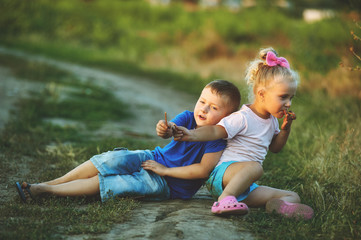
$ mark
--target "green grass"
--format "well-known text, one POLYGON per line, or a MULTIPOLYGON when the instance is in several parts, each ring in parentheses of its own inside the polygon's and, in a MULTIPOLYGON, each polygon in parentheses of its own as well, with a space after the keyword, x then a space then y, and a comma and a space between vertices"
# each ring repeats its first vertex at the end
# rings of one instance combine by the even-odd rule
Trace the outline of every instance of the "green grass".
POLYGON ((282 239, 356 239, 360 237, 361 229, 359 225, 361 213, 360 205, 361 192, 359 191, 361 162, 359 157, 361 153, 359 146, 361 142, 361 102, 354 99, 333 99, 328 97, 323 93, 299 93, 294 102, 292 108, 297 114, 297 119, 293 124, 291 136, 286 146, 281 153, 275 154, 269 153, 264 165, 265 173, 259 184, 295 191, 299 193, 303 202, 313 207, 316 216, 310 221, 285 220, 278 216, 270 217, 263 212, 258 211, 249 215, 241 224, 246 226, 263 238, 272 239, 278 239, 282 235, 282 239))
MULTIPOLYGON (((353 30, 358 35, 359 30, 347 15, 339 11, 334 18, 310 24, 286 11, 270 6, 244 9, 235 13, 222 9, 215 11, 202 10, 189 13, 176 3, 169 8, 150 6, 144 1, 77 1, 68 1, 54 2, 46 0, 31 2, 4 0, 1 7, 6 10, 0 17, 0 28, 2 29, 1 44, 58 58, 109 69, 113 71, 143 76, 177 88, 197 94, 204 82, 193 72, 176 73, 172 65, 154 69, 147 68, 146 58, 154 54, 165 54, 175 48, 180 48, 186 58, 201 62, 212 60, 215 56, 209 52, 217 51, 217 47, 221 46, 221 53, 231 59, 242 54, 248 56, 251 51, 253 58, 261 47, 272 46, 291 61, 304 77, 303 81, 312 82, 313 78, 307 77, 311 73, 320 73, 325 75, 337 67, 340 62, 346 60, 351 65, 358 63, 351 53, 347 53, 349 46, 354 46, 356 53, 361 50, 358 42, 353 41, 349 31, 353 30)), ((172 58, 181 58, 175 54, 172 58)), ((218 79, 223 74, 217 74, 218 79)), ((214 77, 210 76, 206 81, 214 77)))
POLYGON ((121 223, 126 220, 133 209, 138 205, 135 201, 128 199, 117 199, 111 200, 105 203, 101 203, 100 201, 81 198, 82 199, 61 199, 47 198, 30 205, 27 205, 11 202, 4 204, 0 207, 2 228, 0 233, 1 239, 63 239, 64 235, 89 234, 97 234, 109 231, 114 224, 121 223))

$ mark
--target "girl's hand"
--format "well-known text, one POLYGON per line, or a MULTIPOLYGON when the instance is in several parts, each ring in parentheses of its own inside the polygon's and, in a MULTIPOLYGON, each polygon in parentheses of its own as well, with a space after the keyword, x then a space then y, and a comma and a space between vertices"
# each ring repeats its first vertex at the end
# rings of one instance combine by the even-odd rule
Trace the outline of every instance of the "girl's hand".
POLYGON ((192 134, 192 132, 188 129, 184 127, 180 126, 175 126, 173 133, 174 139, 176 141, 187 141, 191 140, 192 134))
POLYGON ((296 114, 294 112, 290 111, 288 111, 284 110, 284 114, 285 116, 283 122, 281 126, 281 130, 290 130, 292 122, 296 119, 296 114))
POLYGON ((145 160, 147 161, 143 162, 141 166, 143 167, 143 169, 152 171, 157 174, 161 176, 166 176, 166 172, 168 168, 161 164, 153 160, 145 160))

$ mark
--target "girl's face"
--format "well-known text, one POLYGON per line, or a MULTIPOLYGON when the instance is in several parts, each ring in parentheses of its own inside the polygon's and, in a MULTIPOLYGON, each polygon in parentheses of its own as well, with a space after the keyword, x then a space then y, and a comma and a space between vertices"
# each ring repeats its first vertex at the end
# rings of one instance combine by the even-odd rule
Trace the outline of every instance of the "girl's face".
POLYGON ((210 87, 203 88, 203 90, 195 106, 194 111, 194 117, 197 123, 197 127, 209 125, 216 125, 219 121, 230 113, 231 113, 230 109, 225 98, 215 93, 213 93, 210 87))
POLYGON ((264 100, 264 109, 268 114, 272 115, 277 118, 282 118, 284 115, 284 110, 287 110, 286 111, 291 107, 291 103, 294 96, 296 92, 297 86, 296 82, 291 82, 284 80, 282 81, 277 82, 271 87, 264 91, 264 96, 263 94, 264 100))

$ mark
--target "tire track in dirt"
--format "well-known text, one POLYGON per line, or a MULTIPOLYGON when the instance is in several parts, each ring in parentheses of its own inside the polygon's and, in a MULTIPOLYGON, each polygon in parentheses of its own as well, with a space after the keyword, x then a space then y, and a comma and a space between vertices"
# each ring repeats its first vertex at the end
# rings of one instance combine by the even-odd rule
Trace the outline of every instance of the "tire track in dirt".
POLYGON ((122 75, 109 72, 62 61, 52 59, 43 56, 25 53, 25 52, 0 47, 0 53, 7 54, 23 58, 28 60, 47 64, 69 72, 73 74, 82 81, 88 81, 105 88, 111 91, 118 98, 125 103, 129 105, 130 111, 137 117, 119 122, 108 122, 94 134, 101 134, 105 136, 130 132, 141 135, 144 134, 155 136, 155 126, 159 119, 164 118, 164 112, 167 112, 170 119, 174 117, 179 113, 185 110, 193 110, 196 99, 197 98, 188 94, 176 91, 170 87, 157 85, 153 82, 146 79, 122 75))

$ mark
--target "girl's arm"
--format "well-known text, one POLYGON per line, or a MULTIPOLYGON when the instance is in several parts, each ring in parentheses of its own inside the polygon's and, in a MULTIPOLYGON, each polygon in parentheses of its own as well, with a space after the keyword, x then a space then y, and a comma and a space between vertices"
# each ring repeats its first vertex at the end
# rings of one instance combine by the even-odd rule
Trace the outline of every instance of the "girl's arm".
POLYGON ((271 143, 269 147, 269 149, 271 152, 276 153, 280 152, 286 143, 288 139, 289 134, 290 134, 292 122, 296 119, 296 115, 292 112, 285 112, 285 117, 282 124, 280 133, 273 138, 271 143))
POLYGON ((161 176, 166 176, 178 178, 183 179, 201 179, 208 178, 211 172, 218 162, 221 156, 223 151, 212 153, 207 153, 202 156, 201 162, 186 166, 169 168, 153 160, 148 160, 142 163, 142 167, 147 170, 150 170, 161 176))
POLYGON ((186 128, 178 126, 176 128, 176 132, 174 135, 174 140, 179 141, 188 141, 192 142, 201 141, 211 141, 219 139, 227 138, 228 136, 227 132, 226 132, 225 128, 219 125, 211 125, 207 126, 203 126, 193 130, 189 130, 186 128))
POLYGON ((290 129, 288 130, 281 130, 279 134, 274 137, 269 147, 269 150, 274 153, 276 153, 280 152, 286 143, 288 139, 288 137, 290 133, 290 129))

